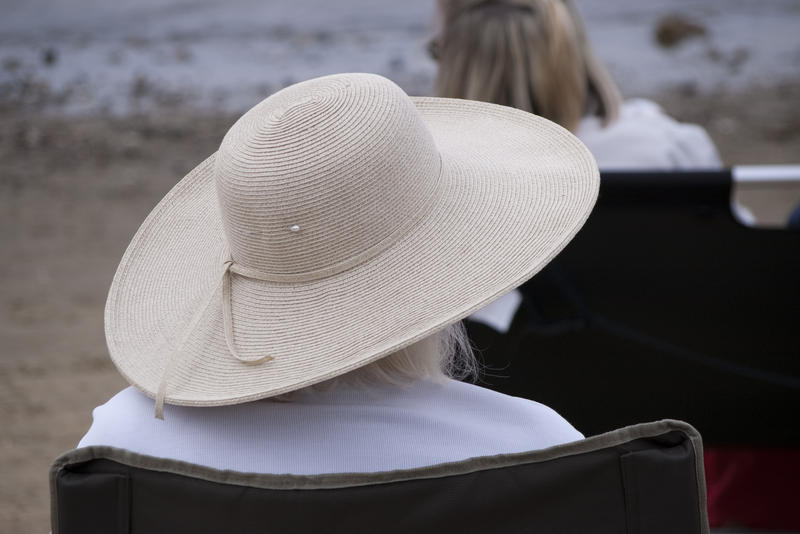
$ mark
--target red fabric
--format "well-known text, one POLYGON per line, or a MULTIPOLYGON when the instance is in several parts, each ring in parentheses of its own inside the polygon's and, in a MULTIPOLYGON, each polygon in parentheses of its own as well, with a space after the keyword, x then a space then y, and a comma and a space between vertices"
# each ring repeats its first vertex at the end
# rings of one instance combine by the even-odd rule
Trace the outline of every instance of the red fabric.
POLYGON ((709 520, 712 527, 744 527, 762 529, 800 531, 800 448, 707 447, 704 452, 707 487, 709 520))

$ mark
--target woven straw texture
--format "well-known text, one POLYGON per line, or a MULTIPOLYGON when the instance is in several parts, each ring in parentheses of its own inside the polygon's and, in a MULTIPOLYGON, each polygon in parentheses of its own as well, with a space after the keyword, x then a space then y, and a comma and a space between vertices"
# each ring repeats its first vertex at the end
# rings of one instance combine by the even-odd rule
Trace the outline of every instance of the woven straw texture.
POLYGON ((233 125, 218 150, 179 182, 148 216, 128 247, 111 286, 106 308, 106 336, 112 359, 127 380, 153 398, 166 375, 166 403, 202 406, 235 404, 288 392, 353 370, 420 339, 464 317, 533 276, 567 244, 588 217, 596 198, 600 178, 593 158, 581 142, 560 126, 522 111, 484 103, 438 98, 410 98, 390 80, 370 74, 347 74, 319 78, 288 87, 255 106, 233 125), (241 360, 233 356, 225 335, 223 276, 229 260, 231 340, 241 360), (256 364, 243 362, 268 356, 273 359, 256 364))

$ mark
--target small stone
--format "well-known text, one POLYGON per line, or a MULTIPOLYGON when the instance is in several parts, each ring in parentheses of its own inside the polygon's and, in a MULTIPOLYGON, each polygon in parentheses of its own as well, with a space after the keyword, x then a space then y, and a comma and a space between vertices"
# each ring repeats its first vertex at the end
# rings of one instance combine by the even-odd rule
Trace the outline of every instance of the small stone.
POLYGON ((656 41, 662 48, 671 49, 689 39, 706 36, 708 32, 707 28, 700 22, 686 16, 678 14, 662 16, 657 22, 654 32, 654 36, 656 41))
POLYGON ((56 49, 51 47, 47 47, 42 53, 41 57, 44 64, 48 66, 52 66, 57 62, 58 58, 58 53, 56 49))

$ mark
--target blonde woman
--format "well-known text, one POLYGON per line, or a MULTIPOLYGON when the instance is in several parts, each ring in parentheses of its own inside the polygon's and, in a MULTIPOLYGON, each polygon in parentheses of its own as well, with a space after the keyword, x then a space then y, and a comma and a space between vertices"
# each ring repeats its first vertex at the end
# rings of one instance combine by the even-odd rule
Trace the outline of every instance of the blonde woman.
POLYGON ((131 386, 94 411, 94 422, 79 446, 108 445, 148 455, 238 471, 287 474, 360 473, 420 467, 478 456, 526 451, 580 439, 582 435, 554 411, 542 405, 454 380, 476 367, 458 321, 530 278, 566 245, 586 220, 596 199, 600 176, 588 150, 574 137, 552 123, 522 111, 485 103, 409 97, 388 79, 368 74, 343 74, 314 79, 288 87, 251 109, 230 128, 218 150, 180 181, 145 220, 122 259, 107 299, 105 325, 110 357, 131 386), (515 149, 521 140, 536 151, 529 153, 515 149), (487 139, 485 127, 499 132, 487 139))
MULTIPOLYGON (((697 125, 679 123, 668 116, 653 102, 641 99, 623 101, 615 83, 591 49, 581 17, 571 0, 438 0, 438 31, 430 46, 431 55, 439 61, 435 90, 437 96, 485 101, 521 109, 550 119, 576 134, 591 151, 602 170, 654 170, 716 168, 722 166, 715 147, 705 131, 697 125)), ((513 291, 470 317, 501 332, 507 331, 522 300, 519 291, 513 291)))
POLYGON ((438 0, 439 31, 431 43, 431 52, 439 64, 435 90, 437 96, 471 99, 511 106, 548 118, 575 133, 592 151, 601 169, 648 169, 713 168, 721 165, 716 149, 706 132, 700 126, 679 123, 664 114, 655 103, 639 99, 623 102, 614 82, 591 49, 581 18, 572 0, 438 0))

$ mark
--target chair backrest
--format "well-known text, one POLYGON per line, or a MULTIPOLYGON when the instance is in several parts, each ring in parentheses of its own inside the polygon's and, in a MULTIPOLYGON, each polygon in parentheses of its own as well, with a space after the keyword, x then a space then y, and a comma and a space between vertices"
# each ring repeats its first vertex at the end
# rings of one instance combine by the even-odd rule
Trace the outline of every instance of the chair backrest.
POLYGON ((800 425, 786 423, 796 418, 800 388, 800 336, 796 327, 800 308, 800 232, 783 229, 759 229, 742 226, 732 216, 730 207, 731 175, 730 171, 689 173, 602 173, 599 202, 583 229, 552 263, 521 288, 525 299, 507 335, 502 336, 479 324, 467 325, 490 370, 485 379, 490 387, 512 395, 532 398, 553 408, 589 435, 636 423, 668 417, 690 421, 710 444, 800 445, 800 425), (586 404, 602 397, 602 410, 586 410, 586 404))
POLYGON ((51 471, 52 534, 142 534, 188 532, 195 534, 226 532, 247 533, 356 532, 486 532, 691 534, 708 532, 700 435, 686 423, 667 420, 625 428, 576 442, 537 451, 478 458, 416 469, 378 473, 304 476, 251 474, 217 470, 179 461, 150 457, 108 447, 89 447, 68 452, 56 460, 51 471))

